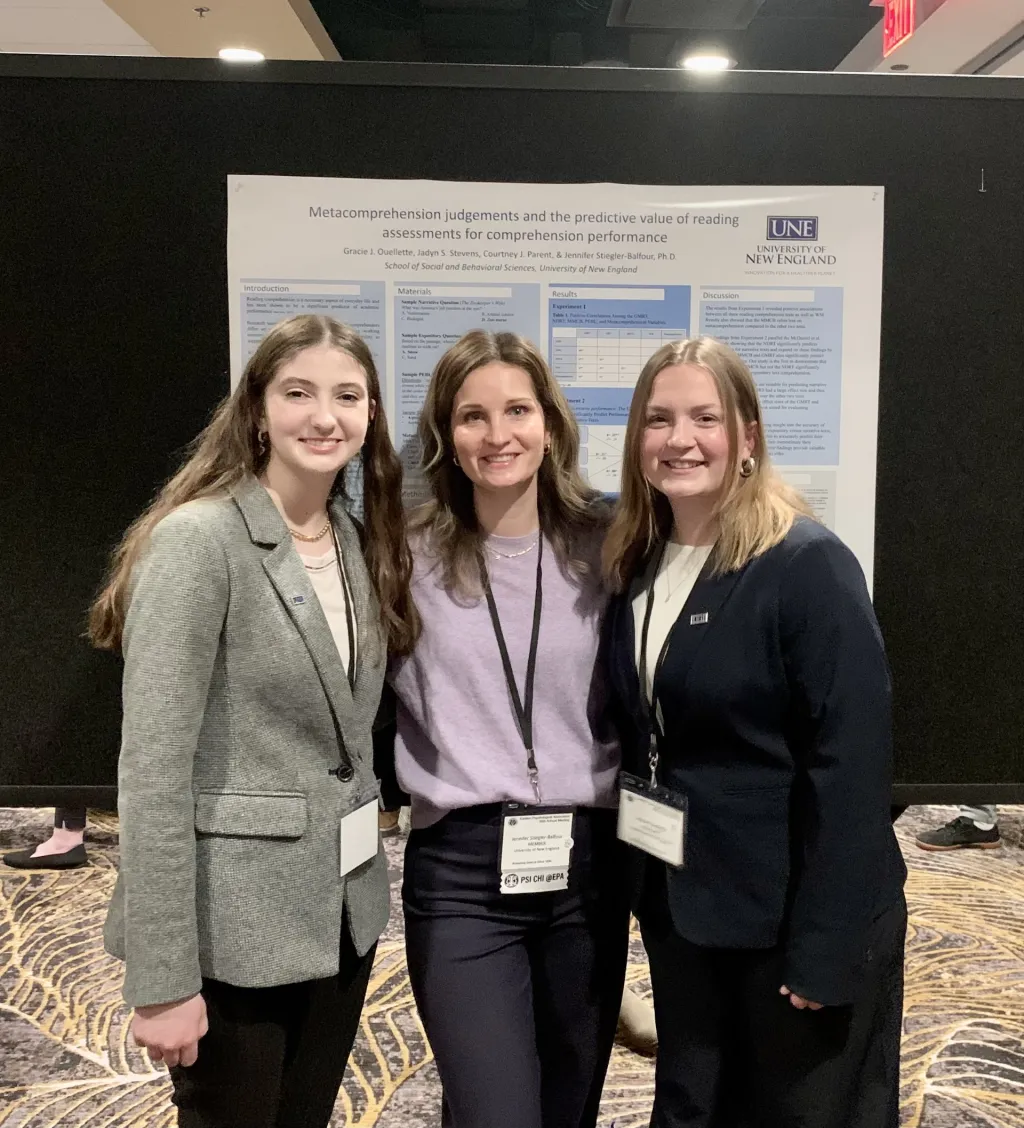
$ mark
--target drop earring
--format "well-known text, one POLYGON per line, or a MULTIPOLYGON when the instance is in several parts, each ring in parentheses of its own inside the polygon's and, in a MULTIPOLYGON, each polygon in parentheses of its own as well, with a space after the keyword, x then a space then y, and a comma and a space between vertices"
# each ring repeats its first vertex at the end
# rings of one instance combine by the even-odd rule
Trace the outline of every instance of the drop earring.
POLYGON ((268 450, 267 431, 259 430, 257 436, 257 455, 260 460, 267 455, 268 450))

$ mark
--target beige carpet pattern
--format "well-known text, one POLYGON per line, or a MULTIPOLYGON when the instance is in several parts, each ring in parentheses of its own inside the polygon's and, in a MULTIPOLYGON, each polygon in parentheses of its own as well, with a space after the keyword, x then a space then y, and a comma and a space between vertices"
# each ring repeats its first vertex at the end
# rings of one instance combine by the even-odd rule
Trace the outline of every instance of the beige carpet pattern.
MULTIPOLYGON (((101 951, 100 932, 117 865, 116 818, 90 811, 90 867, 64 873, 0 869, 0 1126, 7 1128, 145 1128, 175 1125, 167 1078, 131 1042, 119 994, 119 964, 101 951)), ((1024 1128, 1024 808, 1006 808, 1000 813, 1005 845, 1000 850, 928 855, 912 846, 913 832, 950 818, 949 808, 912 808, 897 826, 910 869, 902 1118, 905 1128, 1024 1128)), ((396 911, 380 946, 356 1048, 332 1122, 336 1127, 438 1128, 439 1088, 428 1045, 414 1006, 405 965, 400 911, 396 911)), ((604 1128, 639 1128, 647 1123, 653 1092, 653 1063, 617 1046, 606 1085, 601 1122, 604 1128)), ((0 850, 24 847, 45 834, 50 811, 0 809, 0 850)), ((642 948, 635 936, 628 978, 643 995, 650 991, 642 948)), ((396 907, 401 865, 402 840, 388 841, 396 907)))

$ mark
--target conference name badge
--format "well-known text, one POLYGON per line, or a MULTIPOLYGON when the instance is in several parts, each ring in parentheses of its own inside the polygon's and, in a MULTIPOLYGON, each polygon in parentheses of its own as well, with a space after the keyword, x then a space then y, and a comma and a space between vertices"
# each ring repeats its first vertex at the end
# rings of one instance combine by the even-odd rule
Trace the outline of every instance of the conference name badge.
POLYGON ((685 860, 685 844, 687 829, 687 801, 686 796, 623 771, 620 775, 620 790, 617 835, 619 839, 675 867, 683 867, 685 860))
POLYGON ((570 808, 540 808, 506 802, 503 809, 499 870, 499 889, 502 894, 532 893, 567 889, 573 841, 574 811, 570 808))
POLYGON ((375 796, 342 818, 340 824, 340 876, 344 876, 377 855, 379 842, 379 799, 375 796))

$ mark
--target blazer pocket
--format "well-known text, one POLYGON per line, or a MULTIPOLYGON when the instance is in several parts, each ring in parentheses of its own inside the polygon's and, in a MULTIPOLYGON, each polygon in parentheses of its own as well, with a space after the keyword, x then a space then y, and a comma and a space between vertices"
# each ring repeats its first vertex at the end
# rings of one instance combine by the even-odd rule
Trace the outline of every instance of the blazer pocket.
POLYGON ((244 837, 298 839, 304 834, 308 819, 306 795, 299 793, 237 792, 201 791, 197 797, 195 816, 195 829, 198 834, 244 837))

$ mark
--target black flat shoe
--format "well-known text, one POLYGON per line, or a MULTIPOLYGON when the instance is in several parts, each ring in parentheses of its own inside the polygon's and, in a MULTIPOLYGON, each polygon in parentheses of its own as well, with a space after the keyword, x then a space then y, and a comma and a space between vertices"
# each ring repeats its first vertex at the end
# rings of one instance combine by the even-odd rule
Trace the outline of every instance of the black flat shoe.
POLYGON ((65 852, 33 858, 34 847, 4 855, 2 861, 9 867, 20 869, 65 869, 76 868, 88 864, 88 858, 84 845, 78 845, 65 852))

